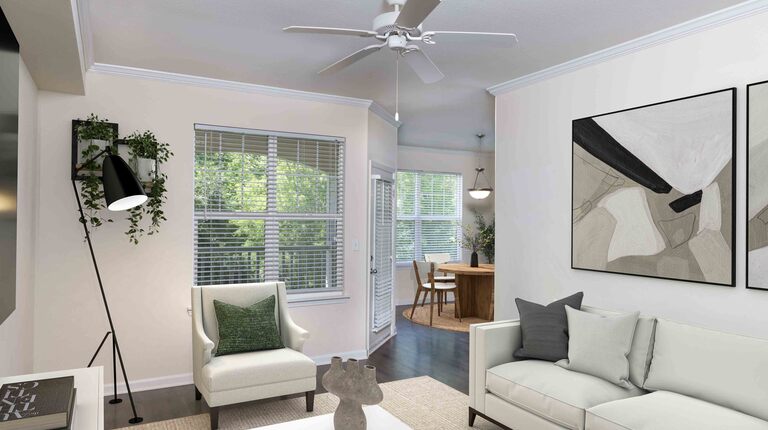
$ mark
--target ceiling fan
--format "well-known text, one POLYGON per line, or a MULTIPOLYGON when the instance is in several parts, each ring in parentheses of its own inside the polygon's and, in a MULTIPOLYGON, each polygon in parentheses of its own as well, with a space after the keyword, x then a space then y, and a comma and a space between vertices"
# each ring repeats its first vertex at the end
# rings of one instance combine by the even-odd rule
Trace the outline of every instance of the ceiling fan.
POLYGON ((420 47, 410 42, 421 42, 428 45, 435 44, 435 36, 446 35, 486 36, 506 38, 512 43, 517 42, 516 34, 506 33, 444 31, 422 31, 422 23, 441 2, 440 0, 394 0, 387 0, 388 4, 394 7, 394 11, 381 14, 373 20, 373 30, 363 30, 339 28, 296 26, 290 26, 282 29, 287 32, 300 33, 327 34, 373 38, 381 42, 361 49, 319 71, 319 75, 336 72, 386 47, 397 52, 414 71, 424 83, 433 83, 442 80, 445 76, 420 47))

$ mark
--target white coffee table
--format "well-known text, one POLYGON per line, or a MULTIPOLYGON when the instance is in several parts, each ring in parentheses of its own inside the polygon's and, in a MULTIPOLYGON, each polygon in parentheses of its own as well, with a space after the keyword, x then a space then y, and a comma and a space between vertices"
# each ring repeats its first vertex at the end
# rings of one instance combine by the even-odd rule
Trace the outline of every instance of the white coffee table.
MULTIPOLYGON (((411 428, 382 408, 378 406, 364 406, 364 410, 367 420, 367 430, 409 430, 411 428)), ((257 430, 302 430, 306 429, 319 430, 333 430, 333 414, 327 414, 289 422, 262 427, 257 430)))
POLYGON ((74 376, 74 385, 77 389, 75 411, 71 429, 76 430, 102 430, 104 426, 104 411, 103 368, 99 366, 85 369, 76 369, 0 378, 0 385, 14 382, 70 376, 74 376))

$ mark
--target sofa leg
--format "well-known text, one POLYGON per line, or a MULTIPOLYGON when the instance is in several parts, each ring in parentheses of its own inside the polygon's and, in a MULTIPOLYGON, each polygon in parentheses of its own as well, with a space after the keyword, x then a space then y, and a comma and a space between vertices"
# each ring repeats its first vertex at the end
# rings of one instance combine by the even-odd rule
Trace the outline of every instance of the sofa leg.
POLYGON ((217 430, 218 428, 219 416, 219 407, 211 407, 209 412, 210 418, 210 422, 211 430, 217 430))
POLYGON ((314 401, 315 391, 309 391, 305 393, 306 399, 306 408, 307 412, 313 412, 314 408, 314 401))
POLYGON ((201 393, 197 388, 195 385, 195 400, 200 401, 202 397, 201 393))
POLYGON ((468 425, 469 427, 473 427, 477 414, 475 410, 474 409, 470 407, 469 409, 468 407, 468 425))

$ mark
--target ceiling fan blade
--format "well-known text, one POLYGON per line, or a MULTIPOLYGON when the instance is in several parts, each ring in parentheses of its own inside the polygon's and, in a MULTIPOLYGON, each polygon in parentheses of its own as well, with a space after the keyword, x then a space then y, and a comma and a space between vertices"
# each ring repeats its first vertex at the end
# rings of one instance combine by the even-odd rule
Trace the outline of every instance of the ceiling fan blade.
POLYGON ((444 78, 443 74, 427 55, 417 47, 413 46, 408 46, 409 51, 403 55, 406 62, 416 73, 423 82, 429 84, 439 81, 444 78))
POLYGON ((410 29, 418 27, 436 7, 440 4, 441 0, 408 0, 401 10, 395 23, 396 26, 403 28, 410 29))
POLYGON ((434 36, 438 36, 441 39, 446 39, 454 37, 459 37, 463 40, 478 40, 483 42, 502 43, 505 45, 512 45, 517 44, 518 40, 516 34, 510 33, 478 32, 450 31, 427 31, 422 34, 422 38, 430 39, 434 40, 434 36), (462 36, 468 36, 466 38, 462 36))
POLYGON ((319 27, 299 26, 291 26, 283 28, 283 31, 291 33, 304 33, 319 34, 342 35, 352 36, 369 37, 377 36, 377 33, 373 31, 352 29, 319 27))
POLYGON ((368 46, 342 59, 319 71, 318 74, 327 74, 336 72, 373 53, 378 51, 387 44, 386 42, 382 44, 368 46))

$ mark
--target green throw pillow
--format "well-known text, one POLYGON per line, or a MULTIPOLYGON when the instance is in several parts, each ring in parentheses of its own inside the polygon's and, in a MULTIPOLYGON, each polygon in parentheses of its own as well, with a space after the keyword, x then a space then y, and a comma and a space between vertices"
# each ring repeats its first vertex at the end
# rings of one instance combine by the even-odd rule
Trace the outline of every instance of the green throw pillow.
POLYGON ((276 323, 275 314, 276 297, 273 295, 245 308, 214 300, 214 307, 218 323, 219 341, 217 352, 217 356, 239 353, 284 348, 276 323))

